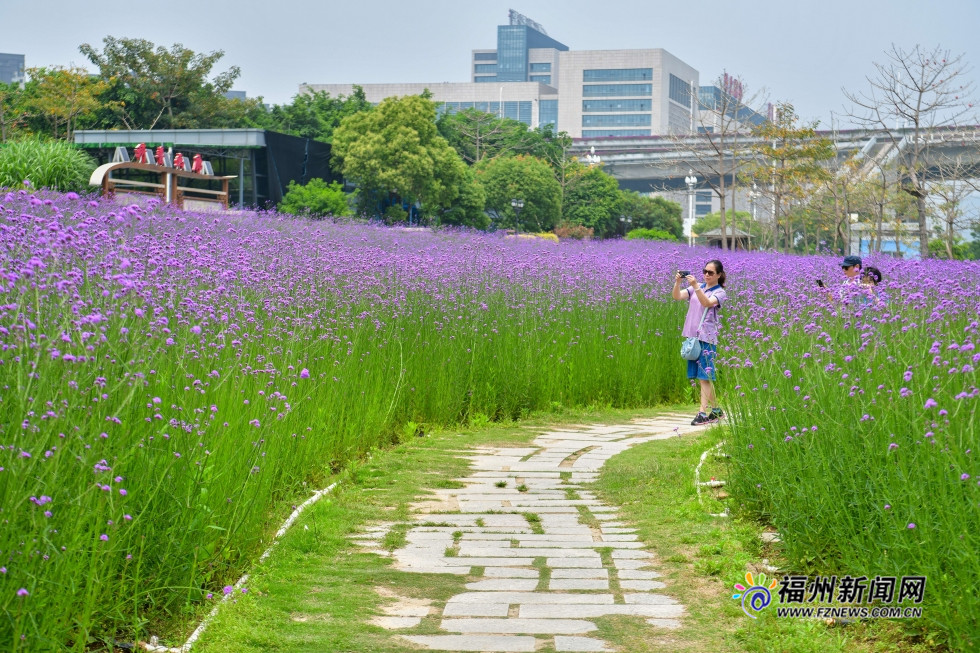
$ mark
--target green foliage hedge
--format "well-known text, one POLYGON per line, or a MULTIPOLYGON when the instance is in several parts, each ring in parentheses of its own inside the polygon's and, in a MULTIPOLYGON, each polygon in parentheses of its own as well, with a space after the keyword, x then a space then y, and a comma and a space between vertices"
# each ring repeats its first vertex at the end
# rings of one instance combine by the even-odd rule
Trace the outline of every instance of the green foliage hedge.
POLYGON ((279 206, 280 212, 313 217, 334 216, 347 216, 351 214, 348 197, 340 183, 336 181, 328 184, 322 179, 317 178, 304 185, 300 185, 293 181, 289 181, 288 190, 279 206))
POLYGON ((671 241, 677 242, 677 238, 672 234, 662 230, 652 228, 648 229, 644 229, 635 229, 627 233, 625 237, 628 240, 635 240, 639 239, 648 240, 671 241))

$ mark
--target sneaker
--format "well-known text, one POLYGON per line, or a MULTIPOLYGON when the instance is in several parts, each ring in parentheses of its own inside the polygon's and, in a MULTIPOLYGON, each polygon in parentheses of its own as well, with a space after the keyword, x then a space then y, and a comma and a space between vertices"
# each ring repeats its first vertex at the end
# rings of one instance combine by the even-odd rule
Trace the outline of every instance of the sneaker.
POLYGON ((724 413, 720 407, 711 408, 710 417, 714 420, 720 419, 724 417, 724 413))
POLYGON ((707 414, 703 412, 699 412, 691 423, 692 426, 702 425, 713 421, 711 417, 707 414))

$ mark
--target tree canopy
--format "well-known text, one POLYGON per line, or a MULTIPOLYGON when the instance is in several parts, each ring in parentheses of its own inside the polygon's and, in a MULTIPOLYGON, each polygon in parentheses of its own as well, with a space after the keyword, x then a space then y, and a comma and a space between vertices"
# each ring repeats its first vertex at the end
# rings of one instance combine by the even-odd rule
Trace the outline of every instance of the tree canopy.
POLYGON ((108 36, 103 39, 104 48, 101 52, 89 44, 82 44, 79 49, 99 70, 99 78, 109 86, 100 96, 105 107, 126 129, 189 128, 205 126, 214 109, 224 107, 227 100, 223 97, 241 73, 236 65, 214 76, 211 71, 225 53, 219 50, 205 54, 197 53, 178 43, 168 49, 144 39, 117 38, 108 36))
POLYGON ((565 190, 562 212, 563 220, 593 229, 596 237, 603 238, 610 237, 622 231, 619 221, 621 203, 621 195, 616 180, 596 166, 576 168, 569 177, 565 190))
POLYGON ((371 104, 367 101, 362 87, 354 85, 352 95, 332 97, 329 93, 321 91, 297 94, 290 104, 275 105, 265 117, 261 126, 278 132, 316 140, 332 144, 334 131, 346 117, 371 108, 371 104))
POLYGON ((493 217, 497 227, 539 232, 553 230, 560 217, 560 187, 550 166, 542 160, 530 156, 521 155, 513 157, 502 157, 483 161, 476 168, 476 177, 486 191, 486 209, 493 217), (514 199, 521 200, 525 203, 518 216, 511 204, 514 199))
POLYGON ((363 200, 374 205, 370 207, 372 213, 392 195, 411 204, 418 203, 424 214, 430 216, 442 209, 450 207, 459 194, 461 185, 465 180, 465 166, 456 153, 438 132, 435 123, 435 104, 422 96, 406 96, 399 98, 388 98, 371 110, 363 110, 345 117, 333 133, 333 168, 360 187, 363 200))

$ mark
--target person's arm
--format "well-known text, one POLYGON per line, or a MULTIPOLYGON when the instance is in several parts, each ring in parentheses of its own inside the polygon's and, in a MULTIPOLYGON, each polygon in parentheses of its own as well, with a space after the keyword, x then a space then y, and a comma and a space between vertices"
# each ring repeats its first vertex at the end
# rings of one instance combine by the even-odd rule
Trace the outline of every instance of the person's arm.
POLYGON ((679 301, 688 300, 690 295, 688 290, 680 287, 682 278, 679 274, 675 274, 675 279, 672 291, 672 298, 679 301))
POLYGON ((697 285, 692 286, 692 291, 702 307, 708 308, 719 305, 719 302, 717 298, 707 296, 702 288, 697 285))

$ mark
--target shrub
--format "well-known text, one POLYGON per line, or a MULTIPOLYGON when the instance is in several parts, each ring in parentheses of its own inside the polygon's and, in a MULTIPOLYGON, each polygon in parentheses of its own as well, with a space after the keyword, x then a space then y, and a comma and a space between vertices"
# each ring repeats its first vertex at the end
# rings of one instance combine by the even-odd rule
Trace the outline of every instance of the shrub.
POLYGON ((304 185, 298 184, 294 181, 290 181, 287 192, 279 206, 281 212, 296 215, 301 215, 319 218, 325 216, 347 216, 351 214, 348 198, 348 194, 344 192, 342 185, 336 181, 328 184, 322 179, 316 178, 304 185))
POLYGON ((88 181, 96 165, 92 158, 69 143, 62 141, 43 141, 35 139, 26 139, 8 143, 0 148, 0 187, 20 187, 28 180, 33 187, 64 191, 88 191, 88 181))
POLYGON ((384 214, 385 222, 388 224, 398 224, 406 222, 408 218, 408 212, 400 206, 396 205, 391 205, 385 210, 384 214))
POLYGON ((594 229, 578 224, 567 222, 562 222, 554 230, 555 235, 560 239, 591 240, 594 233, 594 229))
POLYGON ((651 228, 649 229, 635 229, 626 234, 626 240, 634 240, 639 239, 646 240, 671 241, 676 242, 677 238, 672 234, 666 231, 658 229, 651 228))

